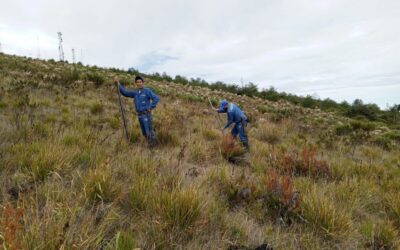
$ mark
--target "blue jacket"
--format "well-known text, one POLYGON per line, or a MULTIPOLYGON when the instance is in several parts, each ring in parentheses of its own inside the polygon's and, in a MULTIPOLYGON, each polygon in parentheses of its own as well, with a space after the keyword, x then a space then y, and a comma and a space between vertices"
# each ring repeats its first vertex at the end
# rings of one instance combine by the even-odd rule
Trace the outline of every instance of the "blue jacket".
POLYGON ((137 113, 138 112, 142 112, 147 110, 151 110, 155 108, 159 101, 159 97, 155 94, 154 95, 153 91, 148 88, 142 88, 139 94, 139 90, 127 90, 121 85, 119 85, 119 90, 122 95, 126 97, 129 97, 134 98, 134 105, 137 113))
POLYGON ((224 125, 224 129, 228 128, 232 123, 237 123, 248 120, 247 119, 247 118, 237 105, 230 103, 229 102, 227 111, 220 109, 219 108, 218 113, 227 113, 227 122, 225 126, 224 125))

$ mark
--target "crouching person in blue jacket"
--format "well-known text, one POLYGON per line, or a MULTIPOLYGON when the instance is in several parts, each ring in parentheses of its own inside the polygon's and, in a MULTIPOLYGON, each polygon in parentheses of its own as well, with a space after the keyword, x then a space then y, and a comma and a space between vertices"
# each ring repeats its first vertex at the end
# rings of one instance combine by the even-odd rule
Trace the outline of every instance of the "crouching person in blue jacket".
POLYGON ((228 128, 231 124, 235 124, 232 130, 231 131, 233 138, 236 138, 238 134, 240 136, 239 137, 246 151, 249 151, 249 147, 248 138, 245 132, 245 128, 247 124, 248 120, 247 118, 237 105, 233 103, 229 103, 225 100, 221 100, 219 104, 219 108, 216 111, 219 113, 227 113, 227 122, 224 127, 223 129, 224 129, 228 128))
POLYGON ((127 90, 121 85, 116 77, 113 82, 118 83, 118 88, 120 92, 123 96, 133 98, 134 105, 138 118, 142 133, 146 137, 149 147, 154 147, 156 142, 155 138, 155 134, 152 125, 152 116, 151 112, 157 105, 159 101, 159 97, 151 90, 143 86, 144 81, 142 77, 138 76, 134 78, 137 88, 136 90, 127 90))

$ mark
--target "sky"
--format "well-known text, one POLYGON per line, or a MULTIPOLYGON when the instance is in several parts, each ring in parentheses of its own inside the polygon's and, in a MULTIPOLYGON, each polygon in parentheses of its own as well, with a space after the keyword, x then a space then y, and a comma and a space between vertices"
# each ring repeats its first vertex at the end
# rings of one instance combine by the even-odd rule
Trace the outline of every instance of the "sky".
POLYGON ((191 1, 185 0, 116 0, 112 1, 94 0, 79 1, 75 0, 0 0, 0 36, 1 50, 6 53, 33 57, 58 59, 58 31, 63 32, 63 46, 66 60, 72 61, 72 48, 75 49, 76 59, 86 64, 127 69, 133 67, 145 73, 164 72, 172 76, 179 74, 191 78, 202 78, 209 82, 220 81, 237 84, 252 82, 262 89, 272 86, 279 91, 305 96, 310 95, 323 99, 330 98, 339 102, 345 100, 351 103, 356 97, 367 103, 376 103, 382 108, 400 103, 400 0, 246 0, 196 0, 191 1))

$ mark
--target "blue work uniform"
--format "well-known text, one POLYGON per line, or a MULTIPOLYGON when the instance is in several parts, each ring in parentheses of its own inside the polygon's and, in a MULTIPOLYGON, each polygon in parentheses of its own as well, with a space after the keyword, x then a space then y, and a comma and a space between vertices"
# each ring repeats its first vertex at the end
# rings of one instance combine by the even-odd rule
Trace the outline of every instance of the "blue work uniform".
POLYGON ((247 124, 247 118, 243 112, 242 112, 238 106, 232 103, 228 103, 228 107, 226 111, 223 107, 219 108, 217 112, 220 113, 227 113, 227 122, 224 127, 224 129, 228 128, 230 125, 234 123, 234 127, 231 131, 232 136, 235 138, 239 135, 239 137, 245 148, 249 147, 248 143, 248 139, 246 134, 245 132, 245 128, 247 124))
POLYGON ((150 144, 154 143, 155 137, 154 131, 152 125, 152 116, 149 111, 154 109, 157 105, 159 101, 159 97, 151 90, 148 88, 144 88, 136 90, 129 90, 125 89, 122 85, 119 85, 119 91, 123 96, 133 98, 133 102, 138 118, 142 133, 146 138, 150 144))

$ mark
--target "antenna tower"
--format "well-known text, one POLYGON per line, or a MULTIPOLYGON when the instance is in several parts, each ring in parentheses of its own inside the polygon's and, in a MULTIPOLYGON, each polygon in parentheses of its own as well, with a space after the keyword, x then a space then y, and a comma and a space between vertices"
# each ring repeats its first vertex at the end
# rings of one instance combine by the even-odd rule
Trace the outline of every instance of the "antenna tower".
POLYGON ((57 32, 59 40, 59 57, 60 61, 64 61, 64 53, 62 43, 63 41, 62 37, 62 33, 61 32, 57 32))
POLYGON ((76 49, 72 48, 72 62, 75 64, 76 63, 75 50, 76 49))

